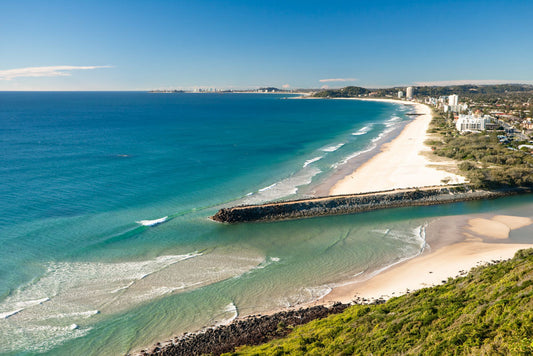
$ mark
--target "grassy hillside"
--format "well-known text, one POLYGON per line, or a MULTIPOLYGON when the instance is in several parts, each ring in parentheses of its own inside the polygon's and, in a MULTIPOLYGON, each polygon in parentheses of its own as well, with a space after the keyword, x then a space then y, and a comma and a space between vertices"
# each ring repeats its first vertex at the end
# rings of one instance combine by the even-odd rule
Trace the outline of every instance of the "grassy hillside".
POLYGON ((234 355, 415 355, 423 354, 434 355, 533 355, 533 249, 519 251, 512 260, 474 269, 466 276, 450 280, 445 284, 392 299, 381 305, 357 305, 349 308, 343 313, 296 327, 286 338, 275 340, 260 346, 239 348, 234 355))

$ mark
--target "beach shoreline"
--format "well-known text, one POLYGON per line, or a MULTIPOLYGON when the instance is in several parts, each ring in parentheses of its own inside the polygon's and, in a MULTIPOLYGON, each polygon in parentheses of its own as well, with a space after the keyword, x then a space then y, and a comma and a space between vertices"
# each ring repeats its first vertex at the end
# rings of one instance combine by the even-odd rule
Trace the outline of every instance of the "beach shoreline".
MULTIPOLYGON (((467 216, 453 216, 438 219, 430 223, 426 232, 426 246, 419 255, 392 265, 368 277, 364 280, 358 279, 343 282, 315 303, 324 304, 362 300, 387 299, 414 290, 440 284, 448 279, 460 275, 478 265, 511 258, 520 249, 533 247, 528 244, 516 244, 508 240, 511 230, 528 225, 526 218, 506 216, 494 219, 476 218, 472 219, 467 216), (498 235, 496 239, 494 230, 498 235)), ((429 106, 415 102, 385 99, 345 98, 356 100, 386 102, 400 104, 413 105, 418 115, 414 120, 405 126, 399 135, 381 147, 381 151, 351 173, 338 181, 329 191, 330 195, 363 193, 370 191, 463 183, 467 182, 464 177, 445 171, 443 166, 438 166, 428 158, 432 151, 425 143, 430 137, 428 131, 432 116, 429 106)))
MULTIPOLYGON (((471 231, 467 229, 469 222, 476 224, 477 219, 485 220, 480 225, 486 224, 490 219, 477 218, 471 219, 467 216, 460 215, 437 219, 428 225, 426 233, 426 245, 419 254, 394 263, 365 277, 342 281, 334 286, 329 293, 317 300, 298 306, 330 305, 338 302, 342 303, 382 300, 418 289, 440 284, 448 279, 461 275, 478 265, 511 258, 518 250, 533 247, 533 244, 516 244, 508 240, 509 232, 524 225, 516 222, 526 218, 506 216, 487 225, 494 229, 494 224, 504 225, 497 231, 507 231, 507 235, 494 239, 491 231, 479 226, 479 222, 471 231), (416 273, 423 270, 427 270, 426 274, 416 273)), ((428 130, 432 117, 430 107, 422 103, 392 99, 334 98, 334 100, 356 100, 381 102, 413 106, 417 115, 415 119, 403 126, 399 133, 377 147, 378 153, 374 153, 363 163, 354 169, 349 160, 347 166, 352 168, 352 172, 343 176, 338 176, 326 195, 362 194, 371 192, 466 183, 466 178, 444 170, 445 167, 439 167, 427 157, 432 151, 425 143, 430 137, 428 130), (388 166, 387 162, 396 162, 388 166)), ((287 310, 292 308, 281 308, 267 312, 271 314, 287 310)), ((323 99, 321 98, 296 97, 295 99, 323 99)))
MULTIPOLYGON (((431 222, 426 229, 426 245, 419 254, 390 265, 365 277, 340 282, 327 294, 319 299, 302 306, 307 307, 317 305, 331 305, 335 303, 366 302, 370 303, 401 295, 415 290, 440 284, 450 279, 464 274, 476 266, 510 258, 520 249, 533 247, 533 244, 517 244, 509 240, 509 233, 514 229, 527 225, 521 224, 525 218, 506 216, 494 221, 484 218, 459 215, 441 218, 431 222), (495 224, 503 225, 499 229, 500 236, 496 239, 491 235, 495 224), (501 236, 501 231, 507 231, 507 235, 501 236), (493 229, 483 229, 483 224, 493 229)), ((465 178, 446 171, 427 158, 431 150, 425 143, 430 137, 428 130, 432 118, 431 110, 427 105, 415 102, 390 99, 336 98, 342 100, 374 101, 414 106, 417 117, 403 127, 400 133, 378 147, 380 152, 374 153, 363 163, 342 177, 339 176, 327 195, 357 194, 376 191, 428 186, 443 186, 450 183, 465 183, 465 178), (395 161, 395 166, 386 163, 395 161)), ((275 313, 287 309, 278 309, 269 313, 275 313)))
POLYGON ((353 194, 366 192, 405 188, 465 183, 466 179, 453 173, 445 171, 443 166, 438 166, 428 159, 426 154, 432 151, 425 143, 429 138, 428 129, 432 118, 431 109, 426 105, 421 103, 388 99, 362 99, 356 98, 356 100, 385 102, 410 105, 414 106, 417 115, 415 119, 405 126, 398 136, 389 142, 381 146, 381 151, 366 162, 336 183, 329 191, 329 195, 353 194))
MULTIPOLYGON (((218 335, 229 330, 250 329, 247 338, 255 339, 249 335, 256 335, 264 327, 257 325, 271 319, 282 322, 288 313, 313 313, 314 308, 340 308, 338 313, 351 304, 380 304, 393 297, 397 297, 417 290, 442 284, 453 278, 466 275, 472 268, 511 259, 521 249, 533 248, 533 244, 516 243, 511 239, 513 231, 533 224, 533 218, 516 216, 489 214, 443 216, 433 221, 426 227, 426 239, 424 247, 418 255, 395 263, 365 277, 362 276, 336 284, 329 293, 317 300, 284 308, 279 308, 256 314, 240 315, 229 324, 214 326, 144 348, 148 352, 134 351, 135 355, 157 354, 161 351, 169 351, 191 344, 191 340, 199 340, 200 347, 216 344, 218 335), (498 233, 494 234, 495 226, 498 233)), ((314 315, 319 319, 326 315, 314 315)))
POLYGON ((344 283, 332 289, 330 293, 316 302, 320 304, 330 304, 334 302, 346 302, 355 300, 366 300, 387 299, 405 294, 420 289, 445 283, 448 279, 463 275, 475 267, 481 265, 509 259, 519 250, 533 247, 533 244, 515 243, 510 238, 511 231, 533 224, 533 219, 524 217, 484 214, 472 216, 451 216, 439 218, 428 225, 426 233, 426 246, 420 254, 412 258, 393 265, 366 279, 355 279, 344 283), (500 236, 495 237, 492 232, 495 225, 499 225, 500 236), (505 230, 505 234, 500 233, 505 230))
MULTIPOLYGON (((530 218, 511 216, 492 216, 488 214, 479 214, 475 216, 462 215, 442 217, 430 222, 425 231, 425 245, 417 255, 391 264, 379 270, 333 284, 329 293, 319 299, 287 308, 282 307, 264 312, 261 315, 271 315, 301 308, 308 308, 319 305, 328 306, 338 303, 374 303, 430 286, 441 284, 451 278, 466 274, 471 268, 484 264, 511 258, 518 250, 533 247, 533 244, 515 243, 510 238, 512 231, 527 226, 533 222, 530 218)), ((458 183, 464 182, 464 178, 429 166, 433 163, 423 154, 431 151, 424 143, 428 138, 427 130, 431 119, 431 109, 424 104, 387 99, 370 99, 346 98, 346 100, 362 100, 387 102, 398 104, 414 105, 418 114, 415 119, 405 125, 398 135, 379 147, 380 151, 350 173, 338 180, 329 193, 334 194, 349 194, 432 185, 445 185, 442 179, 451 176, 458 183), (380 164, 386 166, 386 162, 403 162, 402 170, 397 170, 393 168, 379 169, 380 164), (424 177, 424 173, 429 173, 430 178, 424 177), (387 179, 390 175, 395 179, 387 179)), ((251 314, 242 314, 235 318, 234 323, 249 318, 251 314)))

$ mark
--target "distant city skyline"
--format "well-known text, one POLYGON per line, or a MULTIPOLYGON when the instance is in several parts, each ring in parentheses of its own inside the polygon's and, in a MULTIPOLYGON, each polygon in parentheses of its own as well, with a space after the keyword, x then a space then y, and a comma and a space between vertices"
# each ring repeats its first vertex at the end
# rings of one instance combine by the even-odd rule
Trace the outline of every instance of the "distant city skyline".
POLYGON ((355 1, 351 2, 285 1, 252 2, 243 0, 227 1, 85 1, 75 2, 60 0, 49 2, 23 0, 15 2, 0 2, 0 90, 136 90, 214 88, 223 89, 250 89, 269 86, 287 89, 354 86, 375 87, 471 84, 533 83, 533 47, 529 34, 533 32, 533 4, 528 1, 355 1))

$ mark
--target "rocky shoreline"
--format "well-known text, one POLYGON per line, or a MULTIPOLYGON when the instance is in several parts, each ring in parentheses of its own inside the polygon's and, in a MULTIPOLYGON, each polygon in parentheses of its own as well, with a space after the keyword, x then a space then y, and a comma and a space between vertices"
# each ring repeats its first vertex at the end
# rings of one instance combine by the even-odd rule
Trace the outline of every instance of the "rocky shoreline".
POLYGON ((495 198, 532 192, 531 188, 512 188, 497 190, 485 190, 477 189, 465 184, 438 186, 404 189, 349 195, 344 195, 288 201, 255 205, 240 206, 220 209, 211 219, 218 222, 231 223, 284 220, 331 215, 338 215, 364 212, 381 209, 415 206, 426 206, 495 198))
MULTIPOLYGON (((333 314, 341 313, 352 304, 336 303, 329 307, 321 305, 298 309, 279 312, 271 315, 253 315, 241 320, 237 320, 228 325, 219 326, 197 333, 185 334, 170 341, 164 345, 158 343, 150 351, 146 350, 140 351, 139 355, 167 356, 190 355, 218 355, 228 352, 233 352, 236 347, 244 345, 258 345, 285 336, 290 333, 295 326, 304 324, 316 319, 321 319, 333 314)), ((367 300, 360 300, 355 303, 380 304, 385 300, 378 299, 371 302, 367 300)))

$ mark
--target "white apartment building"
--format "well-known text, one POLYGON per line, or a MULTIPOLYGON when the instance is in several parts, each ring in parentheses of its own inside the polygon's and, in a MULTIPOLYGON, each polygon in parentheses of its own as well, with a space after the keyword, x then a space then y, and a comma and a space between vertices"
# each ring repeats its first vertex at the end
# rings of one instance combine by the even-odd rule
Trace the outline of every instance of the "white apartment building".
POLYGON ((458 131, 462 132, 471 131, 484 131, 486 128, 486 124, 491 122, 491 117, 487 115, 483 116, 484 117, 479 116, 467 115, 460 114, 458 119, 456 123, 456 127, 458 131))
POLYGON ((398 93, 397 94, 399 99, 403 98, 404 94, 404 92, 402 91, 398 91, 398 93))
POLYGON ((413 96, 413 87, 407 87, 406 92, 406 97, 407 99, 411 99, 413 96))
POLYGON ((450 95, 448 98, 448 105, 451 106, 457 106, 458 104, 458 95, 453 94, 455 95, 450 95))

